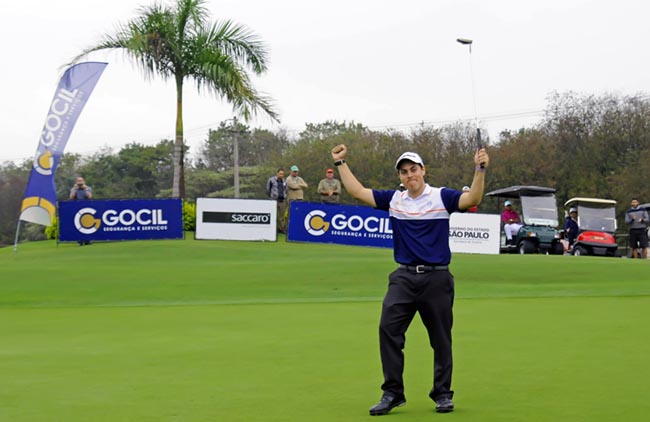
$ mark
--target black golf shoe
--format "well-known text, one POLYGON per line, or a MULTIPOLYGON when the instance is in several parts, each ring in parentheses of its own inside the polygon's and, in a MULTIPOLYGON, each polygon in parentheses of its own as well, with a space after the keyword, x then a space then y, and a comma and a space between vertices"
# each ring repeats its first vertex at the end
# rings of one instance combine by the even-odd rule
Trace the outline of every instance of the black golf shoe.
POLYGON ((448 397, 444 396, 435 400, 436 406, 436 412, 441 413, 446 413, 451 412, 454 410, 454 406, 453 401, 448 397))
POLYGON ((374 416, 379 415, 383 415, 389 413, 392 409, 396 407, 403 406, 406 402, 405 396, 395 396, 388 394, 384 394, 379 402, 369 410, 370 415, 374 416))

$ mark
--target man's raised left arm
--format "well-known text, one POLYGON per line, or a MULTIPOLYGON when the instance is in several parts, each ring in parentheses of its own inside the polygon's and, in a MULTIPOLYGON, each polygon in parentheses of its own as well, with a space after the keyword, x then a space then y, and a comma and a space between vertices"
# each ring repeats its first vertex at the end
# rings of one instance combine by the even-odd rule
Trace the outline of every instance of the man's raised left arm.
POLYGON ((489 165, 489 157, 484 147, 481 149, 476 151, 474 158, 475 171, 472 183, 469 191, 465 192, 460 196, 459 203, 459 209, 466 210, 474 206, 479 205, 483 197, 485 181, 485 174, 486 170, 489 165))

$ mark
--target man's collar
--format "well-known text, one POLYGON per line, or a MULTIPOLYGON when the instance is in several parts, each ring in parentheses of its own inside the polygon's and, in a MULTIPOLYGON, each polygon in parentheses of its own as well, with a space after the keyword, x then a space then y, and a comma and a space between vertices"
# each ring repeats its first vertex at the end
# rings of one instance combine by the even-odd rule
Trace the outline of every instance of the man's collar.
POLYGON ((414 198, 410 196, 408 189, 403 192, 406 194, 405 197, 412 200, 415 200, 422 196, 430 194, 432 187, 426 183, 425 182, 425 186, 421 194, 414 198))

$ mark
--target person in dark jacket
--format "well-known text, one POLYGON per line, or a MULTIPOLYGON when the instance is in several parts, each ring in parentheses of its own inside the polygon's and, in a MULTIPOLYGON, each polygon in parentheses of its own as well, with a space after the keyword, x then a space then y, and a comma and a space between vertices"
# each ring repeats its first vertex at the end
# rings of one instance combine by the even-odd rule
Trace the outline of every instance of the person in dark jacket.
POLYGON ((638 248, 642 248, 642 258, 647 259, 648 238, 646 230, 646 226, 649 219, 647 211, 644 209, 639 207, 639 202, 637 198, 633 198, 631 202, 631 208, 627 210, 625 217, 626 224, 629 225, 629 243, 632 250, 633 258, 638 258, 638 248))
POLYGON ((287 185, 285 179, 285 172, 284 168, 278 168, 275 175, 269 178, 266 185, 266 190, 267 196, 277 202, 277 230, 282 233, 286 233, 287 228, 286 225, 287 197, 287 185))
POLYGON ((578 234, 579 230, 577 219, 577 208, 570 208, 568 217, 565 222, 563 230, 564 232, 564 238, 568 241, 566 249, 567 251, 572 249, 578 234))

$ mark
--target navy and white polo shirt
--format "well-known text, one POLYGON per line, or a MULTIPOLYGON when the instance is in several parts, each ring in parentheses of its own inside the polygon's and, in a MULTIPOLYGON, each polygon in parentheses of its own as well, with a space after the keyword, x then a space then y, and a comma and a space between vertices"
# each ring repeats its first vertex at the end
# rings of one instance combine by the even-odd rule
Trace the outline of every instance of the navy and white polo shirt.
POLYGON ((407 265, 445 265, 451 262, 451 252, 449 246, 449 217, 451 213, 458 211, 459 199, 463 192, 447 188, 434 188, 426 184, 423 193, 415 199, 410 198, 407 191, 389 190, 372 190, 377 209, 388 210, 392 226, 394 246, 394 258, 397 263, 407 265))

